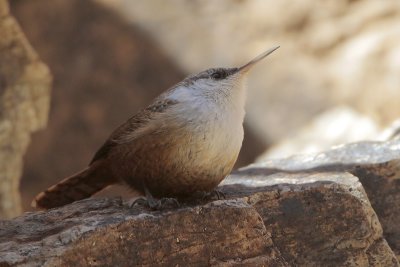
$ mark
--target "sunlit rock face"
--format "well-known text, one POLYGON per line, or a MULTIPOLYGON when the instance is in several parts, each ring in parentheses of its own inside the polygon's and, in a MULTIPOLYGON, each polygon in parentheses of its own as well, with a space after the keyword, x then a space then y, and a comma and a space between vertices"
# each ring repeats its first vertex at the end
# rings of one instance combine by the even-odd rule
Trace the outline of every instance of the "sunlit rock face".
POLYGON ((375 121, 366 115, 361 114, 350 108, 345 106, 340 106, 329 109, 317 116, 307 123, 297 131, 289 134, 287 137, 274 144, 267 150, 263 154, 259 156, 257 161, 262 161, 269 158, 280 158, 296 154, 313 153, 320 152, 341 144, 363 140, 386 140, 390 138, 391 132, 389 127, 386 131, 381 130, 375 121))

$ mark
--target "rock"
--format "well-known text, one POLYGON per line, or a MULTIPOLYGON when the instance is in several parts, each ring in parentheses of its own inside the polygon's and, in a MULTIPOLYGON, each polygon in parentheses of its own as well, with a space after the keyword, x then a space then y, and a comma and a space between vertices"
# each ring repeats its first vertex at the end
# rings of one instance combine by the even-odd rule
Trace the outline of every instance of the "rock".
POLYGON ((356 177, 344 172, 336 172, 317 174, 285 174, 279 173, 268 176, 262 174, 250 175, 245 171, 232 175, 221 189, 227 195, 227 199, 207 202, 199 201, 189 202, 174 210, 151 211, 143 207, 129 208, 117 199, 87 199, 50 211, 28 213, 12 220, 0 222, 0 265, 37 266, 129 266, 135 265, 158 266, 203 266, 207 265, 218 266, 400 266, 383 236, 380 223, 361 185, 356 177))
MULTIPOLYGON (((283 158, 295 154, 312 153, 321 152, 335 146, 347 143, 359 141, 387 139, 381 137, 379 126, 370 118, 346 106, 339 106, 331 109, 317 116, 310 122, 303 126, 299 131, 294 133, 273 145, 259 157, 258 161, 269 158, 283 158)), ((391 133, 385 133, 385 137, 393 134, 393 130, 391 133)))
POLYGON ((384 140, 389 140, 400 139, 400 119, 397 120, 396 120, 386 129, 385 129, 381 135, 381 139, 384 140))
POLYGON ((379 164, 367 164, 364 166, 357 166, 350 171, 360 179, 368 195, 372 206, 378 215, 384 231, 384 235, 389 244, 400 260, 400 229, 399 225, 400 215, 400 159, 391 161, 379 164))
POLYGON ((399 225, 400 219, 400 140, 396 138, 392 140, 384 142, 361 142, 343 145, 321 153, 297 155, 282 159, 266 159, 248 167, 244 171, 254 174, 259 172, 263 173, 288 172, 313 172, 336 171, 347 171, 358 177, 363 185, 367 193, 372 205, 378 216, 383 228, 386 239, 396 254, 400 257, 400 229, 399 225))
POLYGON ((21 202, 19 189, 23 158, 30 140, 31 133, 43 128, 47 122, 50 96, 51 76, 45 64, 41 62, 37 54, 32 48, 14 18, 9 13, 7 0, 0 0, 0 115, 0 218, 9 218, 21 214, 21 202))

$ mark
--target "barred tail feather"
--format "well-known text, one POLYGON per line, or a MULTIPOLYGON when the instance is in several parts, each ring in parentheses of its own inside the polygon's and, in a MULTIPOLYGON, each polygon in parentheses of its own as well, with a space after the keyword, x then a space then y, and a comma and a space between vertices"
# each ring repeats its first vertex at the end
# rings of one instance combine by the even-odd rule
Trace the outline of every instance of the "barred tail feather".
POLYGON ((48 209, 65 205, 75 201, 87 198, 111 184, 116 182, 107 175, 102 175, 92 166, 84 170, 63 180, 37 195, 32 202, 32 206, 37 208, 48 209))

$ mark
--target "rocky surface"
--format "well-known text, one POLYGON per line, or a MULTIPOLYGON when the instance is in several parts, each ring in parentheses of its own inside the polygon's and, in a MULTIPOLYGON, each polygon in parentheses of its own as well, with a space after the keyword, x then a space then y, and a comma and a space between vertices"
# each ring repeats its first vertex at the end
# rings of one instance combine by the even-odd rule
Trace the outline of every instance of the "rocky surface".
POLYGON ((40 59, 27 40, 13 16, 9 12, 8 1, 0 0, 0 122, 0 218, 9 218, 21 214, 21 202, 19 188, 22 169, 22 160, 30 140, 31 133, 43 128, 47 123, 50 95, 51 76, 47 67, 40 59))
POLYGON ((297 155, 282 159, 260 159, 259 163, 254 164, 243 170, 250 174, 262 173, 289 172, 314 172, 337 171, 347 171, 359 177, 360 181, 363 185, 384 229, 385 236, 394 251, 400 256, 400 229, 399 225, 400 219, 400 140, 394 136, 393 140, 382 142, 362 142, 344 145, 338 147, 321 153, 297 155))
POLYGON ((11 221, 0 221, 0 266, 130 266, 135 265, 154 266, 158 265, 173 266, 262 266, 399 266, 398 260, 382 235, 382 228, 358 179, 349 173, 340 172, 297 174, 250 175, 245 171, 232 175, 221 189, 227 195, 227 199, 205 202, 187 203, 175 210, 151 211, 143 207, 130 208, 117 199, 89 199, 45 212, 28 213, 11 221))
POLYGON ((331 148, 331 147, 351 142, 370 140, 387 140, 393 132, 388 129, 384 131, 369 117, 359 113, 352 109, 346 106, 337 106, 322 113, 306 124, 297 131, 289 135, 280 141, 272 145, 261 155, 257 158, 263 159, 268 158, 284 158, 295 154, 312 153, 322 152, 331 148))

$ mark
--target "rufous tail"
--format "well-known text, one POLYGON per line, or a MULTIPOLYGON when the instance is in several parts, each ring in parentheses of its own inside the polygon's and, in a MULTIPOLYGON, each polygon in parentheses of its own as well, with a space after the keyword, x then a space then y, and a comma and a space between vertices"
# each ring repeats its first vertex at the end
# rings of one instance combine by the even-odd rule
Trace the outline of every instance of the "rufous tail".
POLYGON ((63 180, 37 195, 32 202, 32 207, 47 209, 58 207, 71 203, 75 201, 87 198, 91 196, 109 185, 114 184, 115 180, 108 176, 103 174, 93 166, 91 166, 82 171, 63 180))

